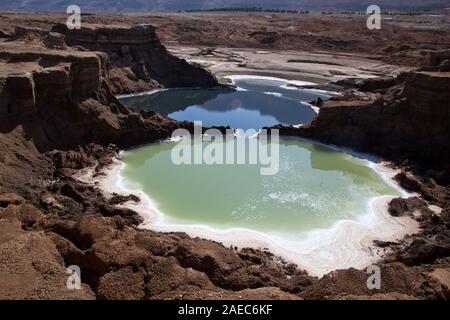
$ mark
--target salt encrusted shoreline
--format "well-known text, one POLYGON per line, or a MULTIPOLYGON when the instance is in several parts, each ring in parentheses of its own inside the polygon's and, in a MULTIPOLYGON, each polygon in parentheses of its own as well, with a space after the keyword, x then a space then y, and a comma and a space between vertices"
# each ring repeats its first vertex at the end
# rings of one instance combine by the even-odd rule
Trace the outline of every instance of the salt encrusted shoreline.
MULTIPOLYGON (((94 176, 94 169, 86 169, 75 177, 84 182, 93 184, 103 190, 106 197, 110 197, 113 193, 127 195, 131 193, 136 195, 142 200, 138 203, 127 202, 123 206, 139 213, 144 220, 139 228, 163 232, 186 232, 189 236, 208 239, 220 242, 226 246, 235 246, 239 248, 250 247, 263 250, 267 250, 289 262, 296 264, 311 275, 320 277, 334 270, 352 267, 362 269, 378 261, 386 252, 373 244, 373 240, 395 241, 418 231, 418 223, 408 217, 393 218, 388 211, 388 204, 395 196, 386 196, 374 198, 370 203, 371 211, 356 220, 344 220, 340 221, 330 228, 308 232, 302 241, 292 241, 279 236, 271 235, 247 229, 236 228, 220 230, 204 225, 180 225, 171 223, 165 215, 159 211, 157 206, 144 192, 127 186, 121 174, 126 164, 114 158, 110 165, 103 170, 101 175, 94 176)), ((394 186, 405 196, 410 195, 398 187, 392 179, 396 172, 385 163, 375 163, 367 160, 369 165, 389 183, 394 186)))
POLYGON ((314 86, 318 84, 316 83, 307 81, 293 80, 288 80, 280 78, 268 76, 256 75, 225 75, 227 76, 223 76, 223 78, 231 80, 234 85, 235 83, 234 79, 235 80, 243 79, 262 80, 267 80, 282 81, 288 84, 301 87, 302 86, 314 86))

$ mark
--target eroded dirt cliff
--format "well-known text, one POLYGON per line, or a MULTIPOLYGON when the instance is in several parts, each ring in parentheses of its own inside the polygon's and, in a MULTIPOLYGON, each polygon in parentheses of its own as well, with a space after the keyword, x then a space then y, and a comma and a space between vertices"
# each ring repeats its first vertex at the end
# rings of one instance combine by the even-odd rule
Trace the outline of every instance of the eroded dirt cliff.
POLYGON ((376 154, 399 163, 405 160, 419 163, 424 168, 437 170, 435 177, 446 186, 450 181, 448 176, 450 160, 450 72, 415 71, 403 74, 396 78, 383 78, 367 80, 357 85, 361 91, 351 90, 346 91, 343 96, 319 103, 320 111, 316 119, 309 125, 298 128, 281 128, 283 134, 297 134, 316 139, 329 143, 352 148, 358 150, 376 154))
MULTIPOLYGON (((201 69, 188 67, 185 63, 153 51, 165 51, 154 38, 146 39, 154 31, 148 27, 139 27, 128 30, 91 27, 72 34, 58 26, 52 31, 21 29, 1 44, 0 57, 0 297, 10 299, 27 298, 50 299, 225 299, 295 299, 299 298, 340 299, 360 298, 425 299, 449 298, 448 232, 449 228, 448 192, 432 180, 418 180, 406 173, 398 177, 402 184, 422 194, 425 199, 391 203, 392 214, 415 216, 425 230, 420 236, 412 237, 399 244, 378 244, 392 252, 380 265, 384 276, 381 290, 369 291, 366 285, 367 274, 362 270, 343 270, 334 272, 319 280, 268 253, 256 250, 227 248, 215 242, 192 238, 180 233, 165 234, 139 230, 140 217, 134 212, 117 206, 128 201, 140 201, 134 196, 105 198, 100 190, 72 178, 73 174, 89 166, 99 175, 119 148, 164 139, 180 126, 190 128, 191 124, 175 122, 153 112, 136 113, 121 104, 113 95, 112 85, 116 92, 139 90, 162 85, 183 85, 172 79, 185 79, 174 73, 159 71, 161 59, 169 59, 175 68, 194 72, 188 78, 204 79, 187 85, 214 85, 214 79, 201 69), (82 290, 72 292, 66 288, 65 268, 73 263, 82 267, 82 290), (129 67, 130 84, 141 71, 144 76, 137 86, 130 86, 123 78, 129 67), (431 203, 443 209, 437 213, 428 208, 431 203), (117 82, 111 72, 115 69, 119 74, 117 82), (123 39, 130 36, 130 43, 123 39)), ((361 106, 361 102, 331 102, 351 105, 324 106, 312 127, 301 129, 312 136, 328 141, 365 149, 364 139, 355 139, 350 133, 357 129, 364 135, 363 126, 373 131, 363 138, 368 142, 384 143, 383 135, 388 132, 403 139, 424 138, 416 143, 446 146, 436 137, 446 132, 445 117, 436 115, 433 109, 422 112, 420 101, 436 98, 427 85, 413 89, 394 83, 399 89, 390 89, 361 106), (394 108, 386 113, 404 121, 398 129, 388 122, 388 129, 371 127, 377 123, 366 110, 369 106, 377 111, 394 108), (431 127, 414 133, 410 127, 418 123, 418 119, 426 120, 431 127), (413 102, 401 102, 414 94, 418 95, 413 102), (385 106, 383 99, 395 96, 385 106), (404 108, 414 112, 399 115, 404 108)))
POLYGON ((118 27, 112 28, 93 25, 85 25, 80 29, 68 30, 65 24, 58 24, 52 28, 52 31, 64 34, 67 45, 83 50, 107 52, 111 66, 109 77, 113 92, 117 94, 147 91, 151 89, 163 87, 212 87, 217 85, 217 81, 211 73, 204 69, 189 63, 170 54, 157 37, 154 26, 148 25, 142 25, 131 27, 118 27))

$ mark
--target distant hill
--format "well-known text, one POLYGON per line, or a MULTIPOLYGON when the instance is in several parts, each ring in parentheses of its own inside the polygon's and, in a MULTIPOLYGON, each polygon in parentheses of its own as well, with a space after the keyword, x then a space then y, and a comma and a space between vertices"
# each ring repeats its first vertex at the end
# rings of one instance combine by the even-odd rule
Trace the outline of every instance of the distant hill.
POLYGON ((378 4, 384 9, 412 10, 419 9, 434 9, 450 7, 450 0, 341 0, 230 0, 75 0, 0 0, 0 11, 20 11, 24 12, 45 11, 53 12, 57 11, 62 12, 71 4, 78 4, 84 12, 151 12, 178 11, 198 9, 205 9, 229 7, 260 7, 270 9, 297 9, 320 10, 364 10, 369 4, 378 4))

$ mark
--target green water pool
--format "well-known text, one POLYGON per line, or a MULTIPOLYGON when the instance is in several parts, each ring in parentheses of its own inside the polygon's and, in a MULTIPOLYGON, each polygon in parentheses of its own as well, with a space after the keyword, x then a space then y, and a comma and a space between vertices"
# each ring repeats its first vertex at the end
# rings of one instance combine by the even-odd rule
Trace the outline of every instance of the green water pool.
POLYGON ((369 202, 379 196, 390 195, 399 196, 399 192, 389 184, 370 166, 368 161, 353 156, 347 153, 321 145, 295 139, 280 139, 279 144, 279 172, 272 176, 260 175, 260 165, 176 165, 171 160, 172 149, 180 142, 170 142, 146 146, 124 152, 122 158, 125 166, 121 174, 127 188, 143 190, 151 199, 160 212, 173 224, 204 225, 220 229, 242 228, 269 233, 281 233, 285 235, 298 235, 311 230, 329 227, 341 220, 357 220, 369 212, 369 202))

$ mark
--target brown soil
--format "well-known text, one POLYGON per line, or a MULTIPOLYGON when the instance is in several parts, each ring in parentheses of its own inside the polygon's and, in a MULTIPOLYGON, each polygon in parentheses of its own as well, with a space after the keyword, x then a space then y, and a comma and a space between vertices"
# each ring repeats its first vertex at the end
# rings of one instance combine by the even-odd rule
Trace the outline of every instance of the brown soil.
MULTIPOLYGON (((208 240, 193 239, 182 233, 165 234, 137 229, 141 219, 136 213, 118 206, 128 201, 140 201, 134 196, 105 198, 100 190, 72 178, 80 169, 93 168, 99 174, 120 148, 168 138, 176 127, 192 128, 192 124, 173 121, 153 112, 137 113, 121 104, 112 94, 174 84, 171 72, 184 72, 184 85, 217 85, 215 78, 206 71, 176 58, 168 53, 150 28, 125 28, 133 22, 153 22, 163 27, 159 32, 165 40, 200 45, 219 44, 262 47, 295 48, 322 50, 331 44, 330 50, 367 50, 367 44, 380 43, 385 40, 370 35, 362 40, 342 31, 358 22, 340 21, 336 27, 317 17, 310 17, 303 21, 279 16, 251 15, 251 19, 239 24, 225 14, 214 20, 208 15, 139 16, 107 15, 85 16, 86 21, 101 23, 112 21, 121 27, 87 26, 82 32, 97 34, 91 42, 54 24, 65 21, 64 15, 30 15, 18 14, 0 18, 0 28, 5 29, 0 54, 0 298, 9 299, 301 299, 449 299, 450 225, 448 150, 448 72, 439 72, 448 58, 446 53, 431 54, 416 60, 407 53, 401 63, 426 65, 428 71, 412 72, 398 78, 365 81, 357 84, 360 91, 350 90, 341 98, 320 105, 322 110, 313 125, 301 129, 281 128, 285 134, 299 134, 376 153, 395 161, 404 171, 396 177, 402 186, 418 193, 420 197, 393 201, 389 209, 394 216, 408 215, 420 222, 421 232, 396 243, 377 243, 380 249, 390 253, 379 264, 382 270, 382 290, 367 290, 365 270, 338 270, 318 280, 267 252, 250 249, 236 250, 208 240), (82 271, 82 290, 67 290, 65 268, 70 265, 79 265, 82 271), (311 35, 287 28, 286 23, 314 27, 311 35), (126 42, 126 38, 145 34, 141 50, 126 42), (105 44, 109 38, 120 42, 120 48, 105 44), (341 38, 331 39, 332 30, 341 30, 341 38), (12 30, 14 25, 26 25, 34 28, 12 30), (261 30, 270 18, 272 30, 261 30), (433 108, 438 103, 443 111, 437 114, 433 108), (393 117, 397 120, 394 125, 387 120, 393 117), (156 48, 158 52, 156 56, 149 53, 156 48), (386 141, 387 132, 394 138, 386 141), (144 55, 142 61, 135 57, 144 55)), ((428 31, 420 31, 412 45, 434 51, 448 44, 448 34, 434 33, 434 40, 427 39, 428 31)), ((392 24, 392 33, 405 27, 392 24)))

